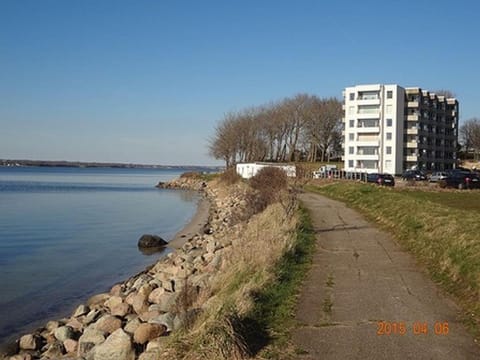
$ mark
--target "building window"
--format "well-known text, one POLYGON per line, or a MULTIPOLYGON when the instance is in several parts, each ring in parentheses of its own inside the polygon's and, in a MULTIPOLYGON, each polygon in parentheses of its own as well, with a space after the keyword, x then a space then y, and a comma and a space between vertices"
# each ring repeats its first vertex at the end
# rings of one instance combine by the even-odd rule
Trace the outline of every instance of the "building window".
POLYGON ((350 93, 349 96, 349 100, 353 101, 354 100, 355 94, 354 93, 350 93))
POLYGON ((393 97, 393 91, 387 91, 387 99, 392 99, 393 97))
POLYGON ((355 120, 349 120, 349 127, 352 128, 353 128, 355 124, 355 120))
POLYGON ((348 166, 349 168, 353 168, 354 166, 354 161, 353 160, 349 160, 348 162, 348 166))
POLYGON ((349 147, 349 154, 354 154, 354 147, 350 146, 352 147, 349 147))
POLYGON ((386 119, 387 127, 391 127, 393 122, 391 118, 388 118, 386 119))
POLYGON ((354 140, 354 134, 353 133, 349 133, 349 140, 352 141, 354 140))
POLYGON ((386 112, 387 114, 391 114, 393 110, 393 109, 392 105, 387 105, 386 108, 386 112))
POLYGON ((391 132, 387 132, 386 135, 386 140, 392 140, 392 133, 391 132))
POLYGON ((392 153, 392 148, 391 146, 387 146, 386 149, 386 153, 387 155, 391 155, 392 153))
POLYGON ((348 114, 354 114, 355 108, 354 106, 350 106, 348 112, 348 114))

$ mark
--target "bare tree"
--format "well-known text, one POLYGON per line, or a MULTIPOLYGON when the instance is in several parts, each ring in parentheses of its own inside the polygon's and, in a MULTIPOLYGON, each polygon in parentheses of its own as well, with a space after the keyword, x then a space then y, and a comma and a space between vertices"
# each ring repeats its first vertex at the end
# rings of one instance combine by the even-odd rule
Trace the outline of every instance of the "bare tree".
POLYGON ((238 145, 236 133, 237 129, 237 116, 233 113, 227 113, 216 127, 214 136, 209 141, 209 153, 216 159, 221 159, 225 161, 227 168, 235 164, 236 162, 238 150, 238 145))
POLYGON ((480 118, 472 118, 467 120, 466 120, 460 129, 461 140, 466 150, 466 151, 473 150, 475 159, 478 159, 480 152, 480 118))
POLYGON ((449 90, 444 89, 440 89, 432 92, 439 96, 445 96, 445 98, 455 98, 456 96, 457 95, 453 92, 449 90))
POLYGON ((319 153, 321 161, 330 160, 330 155, 341 134, 341 128, 342 106, 340 101, 335 98, 320 99, 312 96, 305 126, 305 133, 309 143, 309 154, 308 159, 315 162, 319 153))
POLYGON ((286 145, 288 148, 288 157, 283 160, 294 161, 298 160, 298 150, 297 146, 299 142, 302 129, 304 125, 308 111, 309 103, 311 101, 311 97, 306 94, 299 94, 294 97, 285 99, 282 105, 283 109, 282 113, 285 121, 287 130, 286 134, 287 140, 286 145))

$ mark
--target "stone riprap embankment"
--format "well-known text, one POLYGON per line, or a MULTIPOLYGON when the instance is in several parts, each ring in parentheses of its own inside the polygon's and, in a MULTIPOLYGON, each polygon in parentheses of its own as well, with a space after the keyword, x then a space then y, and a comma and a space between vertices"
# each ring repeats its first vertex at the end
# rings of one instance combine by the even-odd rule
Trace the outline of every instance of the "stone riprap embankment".
POLYGON ((239 231, 232 223, 245 209, 246 202, 242 200, 242 189, 238 188, 236 192, 227 192, 198 180, 180 179, 165 187, 174 188, 186 188, 201 189, 209 199, 211 204, 208 226, 202 231, 186 241, 181 247, 144 271, 121 283, 113 286, 109 292, 95 295, 84 304, 79 305, 68 318, 48 322, 45 326, 30 334, 24 335, 17 341, 15 354, 5 357, 10 360, 45 359, 129 360, 133 359, 150 360, 164 357, 162 346, 172 332, 187 325, 204 311, 208 303, 208 295, 211 283, 222 268, 226 256, 233 251, 234 244, 240 237, 225 236, 226 232, 239 231), (199 301, 198 297, 203 297, 204 301, 199 301))

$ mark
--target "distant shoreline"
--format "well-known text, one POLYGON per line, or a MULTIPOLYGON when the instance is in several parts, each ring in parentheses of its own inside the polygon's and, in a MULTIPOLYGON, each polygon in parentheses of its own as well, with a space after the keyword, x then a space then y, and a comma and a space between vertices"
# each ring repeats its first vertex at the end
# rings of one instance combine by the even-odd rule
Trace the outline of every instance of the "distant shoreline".
POLYGON ((175 169, 191 171, 215 171, 221 168, 221 166, 207 166, 185 165, 153 165, 145 164, 123 163, 113 163, 91 162, 64 161, 62 160, 58 161, 42 160, 24 160, 0 159, 0 167, 58 167, 81 168, 123 168, 154 169, 175 169))

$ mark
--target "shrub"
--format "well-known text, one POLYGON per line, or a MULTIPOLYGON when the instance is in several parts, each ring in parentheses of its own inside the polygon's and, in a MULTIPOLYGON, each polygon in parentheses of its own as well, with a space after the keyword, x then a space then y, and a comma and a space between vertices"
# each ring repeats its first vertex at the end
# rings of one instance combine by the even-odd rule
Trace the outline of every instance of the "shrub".
POLYGON ((220 175, 220 181, 228 185, 232 185, 236 183, 241 180, 241 176, 236 172, 236 168, 235 167, 231 167, 227 169, 220 175))
POLYGON ((288 180, 285 171, 275 167, 266 167, 259 170, 257 174, 249 180, 251 186, 256 192, 256 207, 261 211, 267 206, 279 200, 282 192, 288 188, 288 180))

